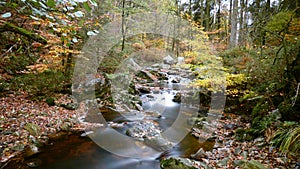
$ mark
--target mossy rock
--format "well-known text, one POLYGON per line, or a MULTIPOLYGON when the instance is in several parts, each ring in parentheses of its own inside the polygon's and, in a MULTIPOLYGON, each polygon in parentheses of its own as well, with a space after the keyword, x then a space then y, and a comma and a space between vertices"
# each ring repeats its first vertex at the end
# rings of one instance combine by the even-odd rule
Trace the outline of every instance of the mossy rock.
POLYGON ((27 123, 24 128, 32 135, 34 136, 38 136, 40 133, 40 127, 38 125, 31 123, 27 123))
POLYGON ((52 97, 47 97, 45 101, 46 101, 46 103, 50 106, 54 106, 55 104, 55 99, 52 97))
POLYGON ((239 166, 243 169, 269 169, 269 167, 267 167, 261 163, 255 160, 246 161, 242 160, 238 160, 240 161, 235 161, 235 165, 239 166))
POLYGON ((284 103, 279 106, 279 111, 282 117, 282 120, 285 121, 298 121, 300 118, 299 109, 300 111, 300 106, 296 105, 294 107, 290 104, 284 104, 284 103))
POLYGON ((167 158, 169 159, 165 159, 161 161, 160 166, 163 169, 196 169, 195 167, 191 166, 189 166, 185 164, 179 159, 171 158, 167 158))
POLYGON ((237 130, 236 128, 235 135, 235 139, 239 141, 250 141, 254 139, 256 136, 257 138, 256 130, 254 129, 246 129, 246 130, 242 128, 238 128, 237 130))

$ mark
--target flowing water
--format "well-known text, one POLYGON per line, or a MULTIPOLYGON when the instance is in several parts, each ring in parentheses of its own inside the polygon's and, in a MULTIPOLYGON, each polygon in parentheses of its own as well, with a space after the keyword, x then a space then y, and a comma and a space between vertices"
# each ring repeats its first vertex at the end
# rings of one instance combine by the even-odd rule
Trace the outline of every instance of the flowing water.
MULTIPOLYGON (((50 145, 43 148, 42 152, 33 156, 29 159, 27 159, 26 163, 30 163, 32 161, 37 160, 41 161, 41 165, 36 168, 41 169, 160 169, 159 161, 159 157, 145 158, 136 159, 120 157, 105 150, 100 147, 90 139, 87 137, 83 137, 76 135, 70 135, 63 138, 54 142, 50 145)), ((163 153, 162 156, 175 156, 188 157, 192 154, 196 152, 200 147, 198 140, 189 133, 180 143, 167 152, 163 153)), ((157 121, 160 125, 162 129, 167 128, 175 119, 179 109, 180 105, 175 103, 171 106, 167 107, 163 114, 164 116, 157 121)), ((115 116, 113 112, 107 112, 106 114, 109 116, 115 116)), ((118 120, 123 121, 119 117, 118 120)))
MULTIPOLYGON (((163 157, 171 156, 190 157, 190 155, 196 152, 200 147, 198 140, 189 133, 181 142, 169 150, 158 155, 151 157, 147 156, 146 159, 142 157, 138 159, 121 157, 107 151, 96 144, 88 137, 82 137, 78 135, 68 135, 61 139, 57 140, 42 148, 41 152, 32 156, 24 161, 23 165, 24 167, 32 163, 39 163, 37 169, 160 169, 159 159, 163 157)), ((158 102, 154 99, 155 103, 148 100, 143 102, 143 107, 146 109, 163 106, 163 111, 160 118, 153 120, 160 125, 158 126, 163 130, 167 129, 176 119, 179 111, 197 111, 195 110, 186 108, 186 110, 182 110, 181 104, 173 102, 172 100, 177 91, 178 84, 171 83, 170 80, 166 83, 162 83, 161 90, 158 94, 151 93, 154 98, 163 98, 164 102, 158 102)), ((119 123, 126 121, 121 115, 108 109, 102 113, 107 121, 112 121, 119 123)), ((115 129, 119 132, 125 135, 126 127, 125 125, 122 129, 115 129)), ((140 99, 145 100, 147 95, 142 95, 140 99)), ((131 150, 125 149, 129 155, 131 150)), ((114 140, 107 140, 108 143, 114 140)))

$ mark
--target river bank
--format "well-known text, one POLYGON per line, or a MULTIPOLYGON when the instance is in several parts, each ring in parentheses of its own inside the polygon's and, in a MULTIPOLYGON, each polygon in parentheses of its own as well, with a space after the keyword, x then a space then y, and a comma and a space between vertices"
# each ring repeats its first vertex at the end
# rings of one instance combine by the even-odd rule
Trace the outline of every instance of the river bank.
MULTIPOLYGON (((84 131, 84 125, 79 123, 77 119, 76 110, 69 110, 62 107, 56 106, 50 106, 46 103, 42 101, 33 101, 27 98, 28 94, 21 92, 18 93, 14 93, 8 94, 4 97, 0 98, 0 109, 1 115, 0 132, 1 136, 0 138, 1 146, 0 144, 1 156, 1 163, 5 163, 11 158, 17 155, 31 145, 42 145, 47 143, 50 139, 55 137, 61 132, 69 132, 76 133, 84 131)), ((57 102, 71 102, 66 95, 62 95, 57 102)))

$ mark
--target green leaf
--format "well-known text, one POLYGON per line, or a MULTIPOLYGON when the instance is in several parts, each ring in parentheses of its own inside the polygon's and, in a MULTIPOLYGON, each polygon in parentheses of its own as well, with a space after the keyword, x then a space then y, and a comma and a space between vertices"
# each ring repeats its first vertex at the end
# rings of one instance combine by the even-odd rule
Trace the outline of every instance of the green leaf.
POLYGON ((90 6, 89 6, 88 2, 84 2, 83 4, 83 8, 88 12, 92 11, 91 10, 90 6))
POLYGON ((55 8, 56 6, 56 4, 54 0, 47 0, 47 6, 51 8, 55 8))

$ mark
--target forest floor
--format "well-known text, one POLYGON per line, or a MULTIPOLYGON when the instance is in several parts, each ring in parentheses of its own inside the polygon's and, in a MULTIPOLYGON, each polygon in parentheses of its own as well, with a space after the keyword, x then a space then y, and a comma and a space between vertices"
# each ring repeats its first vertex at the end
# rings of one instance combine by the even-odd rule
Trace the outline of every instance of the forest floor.
MULTIPOLYGON (((83 131, 84 127, 77 119, 77 114, 75 110, 69 110, 62 107, 54 106, 50 106, 46 103, 41 101, 34 101, 27 99, 28 93, 21 92, 17 94, 8 94, 4 97, 0 97, 0 136, 0 148, 1 162, 5 162, 10 158, 14 156, 25 149, 29 145, 39 143, 46 143, 49 139, 49 137, 53 136, 61 131, 83 131)), ((61 97, 56 101, 61 103, 70 101, 65 95, 61 95, 61 97)))
MULTIPOLYGON (((255 139, 251 141, 247 141, 241 142, 235 139, 235 133, 236 129, 241 128, 245 129, 251 127, 251 124, 249 123, 242 122, 240 115, 233 114, 224 114, 223 118, 219 120, 217 127, 214 133, 216 136, 216 143, 212 151, 199 151, 193 156, 197 161, 203 163, 207 166, 214 168, 236 168, 242 162, 258 162, 271 169, 291 169, 296 166, 296 162, 300 160, 295 157, 293 157, 278 153, 278 149, 269 144, 269 141, 267 137, 260 137, 255 139)), ((250 164, 246 167, 246 164, 244 167, 256 168, 250 164)), ((199 166, 199 164, 195 166, 199 166)))

